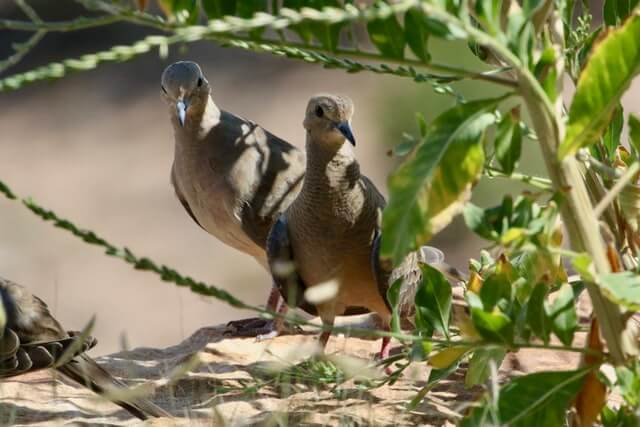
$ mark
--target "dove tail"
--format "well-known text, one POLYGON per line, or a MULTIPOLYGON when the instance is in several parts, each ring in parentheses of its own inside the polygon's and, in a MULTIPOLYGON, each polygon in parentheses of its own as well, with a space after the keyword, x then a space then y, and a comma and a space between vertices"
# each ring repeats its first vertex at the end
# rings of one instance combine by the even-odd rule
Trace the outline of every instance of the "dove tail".
POLYGON ((422 246, 417 250, 407 255, 402 264, 392 273, 391 277, 390 284, 399 278, 403 277, 403 284, 400 290, 398 309, 401 317, 413 316, 415 312, 414 304, 416 295, 418 288, 422 282, 422 274, 419 264, 428 265, 438 270, 442 273, 450 280, 458 282, 467 280, 467 276, 456 268, 444 262, 445 257, 443 252, 435 247, 427 246, 422 246))
MULTIPOLYGON (((88 356, 83 354, 73 359, 68 363, 57 368, 58 371, 80 384, 85 386, 101 396, 116 388, 124 388, 128 386, 115 378, 88 356)), ((139 419, 145 420, 151 417, 172 417, 172 415, 147 399, 137 397, 125 400, 109 399, 114 403, 123 408, 139 419)))

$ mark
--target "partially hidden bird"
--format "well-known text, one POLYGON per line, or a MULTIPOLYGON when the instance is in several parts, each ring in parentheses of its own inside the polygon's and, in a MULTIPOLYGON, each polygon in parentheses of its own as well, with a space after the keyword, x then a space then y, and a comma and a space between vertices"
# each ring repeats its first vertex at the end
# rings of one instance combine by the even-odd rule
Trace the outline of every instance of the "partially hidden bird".
MULTIPOLYGON (((303 152, 253 122, 218 108, 211 97, 211 87, 198 64, 187 60, 170 64, 163 72, 161 82, 162 94, 168 105, 175 138, 174 160, 171 172, 171 180, 177 197, 188 214, 199 226, 225 244, 253 257, 268 271, 268 265, 265 250, 267 235, 280 213, 289 206, 301 189, 305 170, 305 158, 303 152)), ((251 322, 244 324, 238 322, 243 334, 268 337, 278 333, 282 324, 278 322, 251 322)), ((282 301, 278 289, 273 285, 266 305, 267 309, 284 313, 287 307, 282 301)), ((350 313, 363 313, 363 309, 354 309, 350 313)))
MULTIPOLYGON (((322 94, 310 98, 302 126, 306 129, 306 176, 300 193, 275 223, 268 237, 267 252, 274 281, 289 305, 302 307, 305 311, 318 314, 325 326, 332 327, 336 315, 342 314, 347 306, 363 306, 379 315, 384 325, 388 330, 393 312, 386 296, 389 287, 396 279, 402 279, 400 308, 402 317, 409 315, 416 289, 421 279, 420 263, 439 264, 445 257, 439 249, 425 246, 409 254, 397 268, 392 269, 379 261, 379 247, 381 235, 381 214, 386 200, 369 178, 362 174, 354 150, 356 143, 351 124, 354 109, 352 101, 348 97, 322 94), (334 290, 333 294, 320 302, 312 303, 305 297, 312 288, 323 285, 334 290)), ((384 337, 379 357, 387 357, 390 349, 390 338, 384 337)), ((320 343, 324 349, 331 332, 325 329, 320 336, 320 343)))
POLYGON ((147 399, 139 397, 123 397, 128 393, 118 393, 119 389, 123 390, 127 387, 125 383, 115 378, 85 353, 98 343, 93 337, 74 332, 67 332, 51 314, 45 302, 28 291, 25 287, 0 277, 0 379, 7 378, 43 369, 54 369, 64 376, 110 400, 141 420, 145 420, 151 417, 173 417, 169 413, 147 399))

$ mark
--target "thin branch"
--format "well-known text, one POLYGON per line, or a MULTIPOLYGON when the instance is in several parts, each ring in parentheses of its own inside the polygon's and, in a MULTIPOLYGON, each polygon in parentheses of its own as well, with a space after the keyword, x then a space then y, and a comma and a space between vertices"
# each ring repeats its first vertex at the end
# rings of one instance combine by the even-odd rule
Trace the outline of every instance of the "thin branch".
POLYGON ((24 0, 14 0, 14 2, 23 12, 28 17, 35 23, 42 23, 41 19, 34 9, 24 0))
POLYGON ((586 149, 579 149, 575 157, 581 162, 586 163, 599 173, 613 179, 619 179, 624 174, 619 170, 607 165, 591 155, 586 149))
POLYGON ((34 32, 42 30, 50 32, 65 32, 90 28, 112 24, 118 22, 126 21, 125 17, 117 15, 107 15, 93 18, 85 17, 80 17, 69 21, 49 22, 34 22, 0 19, 0 29, 19 31, 29 31, 34 32))
POLYGON ((613 202, 618 195, 635 176, 640 168, 640 162, 636 162, 632 164, 622 176, 614 185, 604 196, 596 206, 594 209, 594 215, 598 218, 609 205, 609 204, 613 202))
POLYGON ((486 176, 493 178, 494 177, 498 177, 510 179, 522 182, 536 187, 546 191, 553 191, 553 185, 552 181, 546 178, 535 176, 523 174, 518 172, 514 172, 510 175, 508 175, 496 168, 491 166, 485 166, 484 171, 485 169, 486 176))
MULTIPOLYGON (((350 49, 338 48, 331 53, 339 60, 360 59, 370 61, 382 61, 399 65, 399 69, 406 69, 419 68, 439 72, 450 73, 454 75, 424 75, 441 83, 448 83, 465 79, 485 81, 511 88, 516 88, 516 83, 512 80, 495 75, 506 70, 504 69, 491 70, 484 72, 476 72, 462 68, 431 62, 427 63, 417 60, 407 58, 403 59, 389 58, 375 52, 370 52, 357 49, 350 49)), ((307 57, 312 52, 328 57, 326 49, 320 46, 291 41, 282 43, 277 40, 265 39, 256 41, 245 37, 233 35, 234 36, 211 36, 207 38, 248 50, 269 52, 275 54, 284 54, 289 50, 296 50, 305 52, 307 57)))
POLYGON ((2 73, 22 60, 26 54, 28 54, 42 39, 46 35, 47 31, 41 30, 32 35, 26 42, 22 43, 18 43, 14 44, 15 53, 0 62, 0 73, 2 73))

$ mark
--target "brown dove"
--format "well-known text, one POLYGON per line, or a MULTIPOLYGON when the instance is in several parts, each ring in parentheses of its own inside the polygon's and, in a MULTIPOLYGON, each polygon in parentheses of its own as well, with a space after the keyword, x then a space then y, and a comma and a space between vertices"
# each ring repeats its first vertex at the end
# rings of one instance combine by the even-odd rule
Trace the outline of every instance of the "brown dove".
MULTIPOLYGON (((303 125, 306 130, 306 176, 300 193, 291 205, 278 219, 268 237, 267 252, 274 280, 289 305, 302 307, 305 311, 318 314, 325 326, 332 326, 336 315, 342 314, 347 306, 362 306, 377 313, 388 330, 392 313, 386 295, 392 280, 403 278, 401 293, 401 316, 406 317, 413 306, 415 289, 421 280, 419 263, 441 263, 444 257, 436 248, 425 247, 409 255, 397 269, 383 268, 378 259, 381 212, 385 205, 385 199, 372 182, 362 174, 354 152, 355 140, 350 123, 353 113, 353 104, 349 98, 330 95, 317 95, 309 100, 303 125), (325 291, 314 293, 313 287, 322 287, 325 291), (310 294, 315 295, 314 301, 309 301, 310 294)), ((379 357, 388 357, 390 340, 384 337, 379 357)), ((320 335, 320 343, 324 347, 330 335, 327 330, 320 335)))
MULTIPOLYGON (((301 188, 305 169, 304 154, 292 145, 268 132, 255 123, 218 108, 211 97, 211 87, 196 62, 175 62, 166 68, 162 76, 162 93, 168 104, 175 137, 175 150, 171 178, 177 196, 186 211, 198 225, 225 244, 255 258, 264 268, 268 269, 265 248, 268 232, 280 213, 290 205, 301 188)), ((244 334, 263 333, 274 335, 279 324, 268 322, 267 327, 251 332, 252 327, 261 322, 247 324, 244 334)), ((277 312, 280 300, 278 289, 273 286, 266 308, 277 312)), ((286 305, 281 303, 280 312, 286 311, 286 305)), ((352 313, 363 312, 356 309, 352 313)))
MULTIPOLYGON (((101 395, 120 388, 126 388, 126 384, 116 379, 84 353, 97 344, 93 337, 84 337, 80 334, 65 331, 60 324, 51 314, 47 306, 42 300, 28 292, 26 288, 0 277, 0 379, 11 377, 43 369, 55 369, 63 375, 101 395)), ((126 410, 139 419, 144 420, 150 417, 172 417, 170 414, 147 399, 137 397, 124 400, 109 399, 126 410)))

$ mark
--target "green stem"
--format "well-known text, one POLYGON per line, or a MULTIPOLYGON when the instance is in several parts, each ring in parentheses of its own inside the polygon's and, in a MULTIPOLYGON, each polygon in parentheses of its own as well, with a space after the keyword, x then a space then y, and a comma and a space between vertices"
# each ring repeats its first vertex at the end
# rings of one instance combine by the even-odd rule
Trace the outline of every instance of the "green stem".
POLYGON ((11 67, 15 65, 21 61, 24 57, 27 54, 40 42, 47 32, 44 30, 40 30, 32 35, 26 42, 16 45, 14 54, 8 57, 4 60, 0 62, 0 73, 2 73, 11 67))
POLYGON ((496 168, 491 166, 485 166, 484 170, 486 175, 491 178, 497 177, 515 180, 528 184, 546 191, 553 191, 553 183, 548 179, 536 176, 528 175, 517 172, 514 172, 510 175, 508 175, 496 168))
POLYGON ((4 30, 25 31, 35 32, 43 30, 50 32, 65 32, 90 28, 108 25, 115 23, 124 21, 125 17, 117 15, 107 15, 93 18, 85 17, 80 17, 69 21, 51 22, 35 22, 0 19, 0 29, 4 30))

